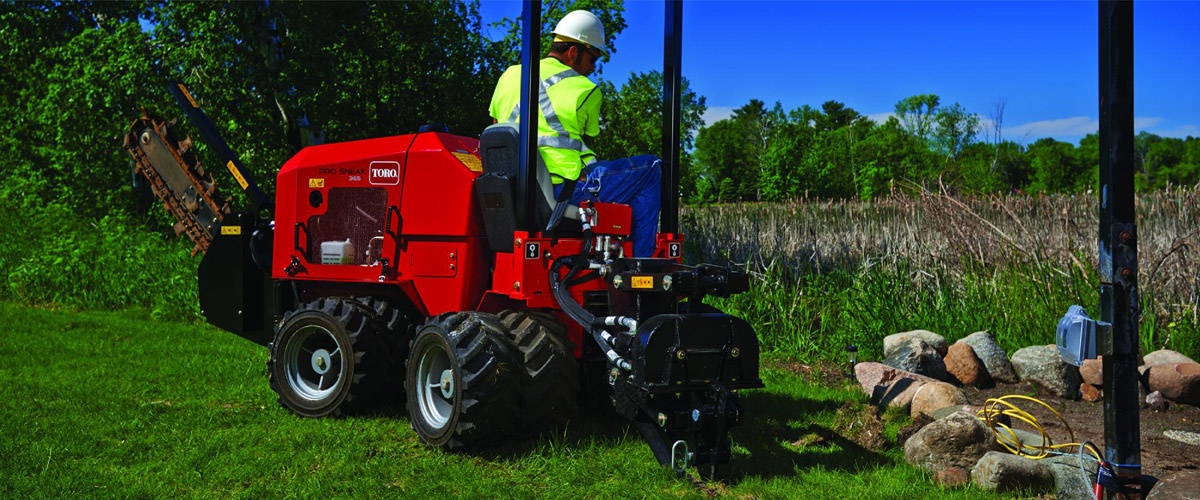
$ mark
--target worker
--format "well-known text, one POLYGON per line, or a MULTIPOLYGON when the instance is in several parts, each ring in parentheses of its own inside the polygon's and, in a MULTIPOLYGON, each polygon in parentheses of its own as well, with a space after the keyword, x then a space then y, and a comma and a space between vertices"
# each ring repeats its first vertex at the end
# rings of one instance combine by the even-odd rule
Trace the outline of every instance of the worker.
MULTIPOLYGON (((540 105, 542 111, 537 128, 539 151, 554 184, 556 199, 563 200, 563 181, 578 181, 574 192, 570 194, 570 203, 577 205, 585 200, 631 205, 632 211, 631 232, 635 257, 649 257, 653 251, 660 207, 661 160, 650 154, 609 161, 599 161, 585 143, 599 135, 599 117, 602 97, 598 86, 586 77, 595 71, 598 60, 606 54, 604 28, 600 20, 590 12, 577 9, 563 17, 552 32, 554 36, 548 56, 540 61, 540 105)), ((518 122, 521 88, 521 66, 508 67, 499 79, 489 109, 494 122, 518 122)))

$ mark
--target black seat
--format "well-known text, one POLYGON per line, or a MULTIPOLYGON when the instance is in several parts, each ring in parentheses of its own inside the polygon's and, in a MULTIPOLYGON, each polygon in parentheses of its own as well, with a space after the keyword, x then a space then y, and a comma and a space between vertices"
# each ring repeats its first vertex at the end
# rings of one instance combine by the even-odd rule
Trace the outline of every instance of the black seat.
MULTIPOLYGON (((516 208, 524 200, 518 200, 516 187, 519 177, 519 132, 516 123, 501 123, 488 126, 481 135, 479 146, 484 174, 475 180, 476 195, 482 210, 490 247, 496 252, 512 252, 512 235, 516 228, 516 208)), ((536 178, 538 189, 534 190, 534 231, 544 232, 556 205, 551 176, 538 153, 536 178)), ((568 204, 555 232, 580 232, 577 206, 568 204)))

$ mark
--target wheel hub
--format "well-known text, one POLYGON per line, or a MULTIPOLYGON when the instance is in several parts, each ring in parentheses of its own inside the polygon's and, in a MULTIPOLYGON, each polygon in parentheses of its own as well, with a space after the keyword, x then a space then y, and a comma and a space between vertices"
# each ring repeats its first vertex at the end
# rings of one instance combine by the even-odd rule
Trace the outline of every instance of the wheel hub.
POLYGON ((332 360, 329 352, 325 349, 318 349, 311 355, 311 362, 313 370, 320 375, 327 373, 332 365, 332 360))
POLYGON ((440 387, 443 397, 448 398, 452 398, 454 393, 453 372, 449 369, 445 369, 441 374, 441 380, 440 387))
POLYGON ((290 388, 297 397, 312 402, 319 402, 337 393, 345 383, 342 374, 345 358, 337 339, 329 329, 319 325, 305 325, 298 330, 283 349, 284 376, 290 388))

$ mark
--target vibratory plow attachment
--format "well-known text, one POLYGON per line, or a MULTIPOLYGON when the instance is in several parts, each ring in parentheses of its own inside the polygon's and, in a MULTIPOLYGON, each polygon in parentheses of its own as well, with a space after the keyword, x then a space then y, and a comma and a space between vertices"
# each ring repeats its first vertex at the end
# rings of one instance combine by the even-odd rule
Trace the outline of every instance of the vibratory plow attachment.
POLYGON ((174 228, 177 235, 184 234, 195 244, 193 255, 207 250, 225 215, 230 213, 229 200, 218 192, 211 176, 204 171, 197 161, 190 137, 179 141, 169 128, 175 123, 147 114, 143 111, 143 116, 132 123, 124 137, 123 144, 133 159, 135 170, 147 179, 155 196, 162 200, 165 208, 177 221, 174 228))

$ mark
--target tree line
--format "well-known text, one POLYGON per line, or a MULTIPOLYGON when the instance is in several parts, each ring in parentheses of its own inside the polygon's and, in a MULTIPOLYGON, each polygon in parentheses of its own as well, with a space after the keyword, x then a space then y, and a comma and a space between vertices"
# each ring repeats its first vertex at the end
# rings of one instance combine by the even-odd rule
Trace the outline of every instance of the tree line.
MULTIPOLYGON (((980 116, 955 103, 943 107, 938 95, 922 94, 897 101, 893 116, 879 124, 837 101, 827 101, 818 109, 807 105, 785 112, 779 103, 769 110, 762 101, 754 100, 734 110, 732 116, 700 129, 695 142, 693 169, 694 184, 683 195, 691 202, 777 201, 801 197, 870 199, 884 194, 943 187, 966 193, 1076 193, 1098 186, 1099 142, 1097 133, 1088 134, 1077 145, 1045 137, 1026 145, 1002 138, 1004 102, 998 103, 985 131, 980 116)), ((1143 131, 1135 137, 1136 181, 1139 189, 1153 189, 1173 185, 1190 185, 1200 182, 1200 138, 1190 137, 1183 139, 1162 137, 1143 131)))

